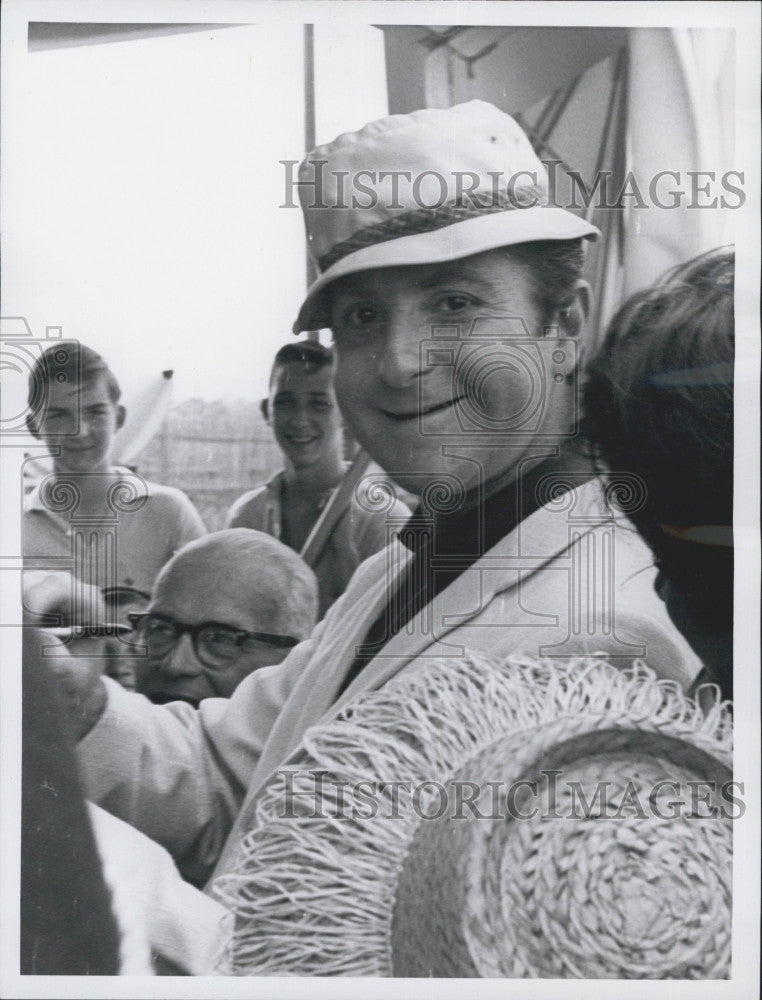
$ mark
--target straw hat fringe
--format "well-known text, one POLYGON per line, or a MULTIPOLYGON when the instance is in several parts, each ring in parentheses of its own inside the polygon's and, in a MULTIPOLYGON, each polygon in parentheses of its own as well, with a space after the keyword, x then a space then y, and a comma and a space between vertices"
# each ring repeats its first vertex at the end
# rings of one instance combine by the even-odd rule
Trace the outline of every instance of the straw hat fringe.
POLYGON ((421 819, 405 786, 432 780, 442 783, 463 772, 469 760, 499 740, 508 738, 504 770, 519 779, 544 748, 580 734, 618 728, 672 736, 705 751, 726 766, 732 759, 732 719, 727 707, 718 704, 706 715, 671 681, 660 680, 641 662, 622 672, 598 656, 563 661, 516 658, 503 662, 472 653, 457 661, 431 661, 421 669, 400 675, 380 689, 346 706, 336 719, 307 731, 299 757, 282 769, 259 799, 253 827, 243 840, 233 873, 216 880, 215 893, 235 914, 235 929, 222 972, 249 975, 331 975, 386 976, 395 974, 392 927, 399 880, 421 819), (362 781, 372 782, 379 815, 369 816, 368 801, 355 788, 362 781))

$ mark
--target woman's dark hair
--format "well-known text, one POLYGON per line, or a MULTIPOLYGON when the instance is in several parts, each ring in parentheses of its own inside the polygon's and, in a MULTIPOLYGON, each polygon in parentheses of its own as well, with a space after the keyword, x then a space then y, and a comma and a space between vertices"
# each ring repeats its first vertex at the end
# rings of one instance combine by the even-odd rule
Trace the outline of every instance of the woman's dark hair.
POLYGON ((635 473, 646 486, 641 505, 628 515, 654 552, 665 574, 685 589, 708 614, 728 616, 732 608, 733 416, 734 314, 734 251, 723 249, 707 253, 671 271, 655 285, 630 297, 611 319, 602 342, 587 361, 583 398, 582 428, 597 457, 604 461, 611 473, 635 473))

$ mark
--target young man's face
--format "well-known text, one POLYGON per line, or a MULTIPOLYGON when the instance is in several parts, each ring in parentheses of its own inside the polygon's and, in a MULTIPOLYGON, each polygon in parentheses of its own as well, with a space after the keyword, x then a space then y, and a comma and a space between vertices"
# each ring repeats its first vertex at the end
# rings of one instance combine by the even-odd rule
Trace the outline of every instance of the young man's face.
MULTIPOLYGON (((207 662, 203 652, 205 641, 199 637, 195 648, 190 634, 184 633, 167 646, 159 642, 152 655, 150 640, 144 640, 148 656, 135 656, 134 663, 136 690, 158 703, 184 699, 194 705, 208 697, 229 697, 244 678, 257 669, 281 662, 290 649, 257 640, 246 641, 245 646, 231 647, 232 655, 223 661, 207 662)), ((247 632, 280 634, 283 623, 271 620, 257 610, 248 581, 252 569, 236 565, 235 553, 231 553, 229 572, 225 575, 205 573, 198 560, 189 561, 180 557, 161 574, 147 611, 172 623, 199 625, 207 623, 247 632)), ((219 646, 212 631, 207 633, 212 651, 219 646)))
POLYGON ((51 382, 48 387, 47 404, 38 433, 49 448, 60 447, 61 453, 55 460, 56 470, 76 473, 106 471, 110 464, 114 436, 124 420, 124 408, 111 400, 106 376, 99 374, 89 381, 79 384, 51 382))
POLYGON ((268 418, 281 451, 296 470, 304 470, 317 466, 333 467, 341 461, 342 438, 341 433, 341 419, 333 386, 333 367, 328 365, 313 370, 302 362, 290 362, 275 369, 271 383, 268 404, 268 418))
POLYGON ((566 380, 574 365, 573 343, 543 336, 541 318, 532 293, 531 276, 526 266, 502 251, 493 251, 452 263, 377 269, 346 276, 330 287, 330 313, 337 354, 336 394, 347 423, 365 450, 403 487, 419 494, 423 485, 445 475, 455 476, 466 490, 483 481, 511 478, 553 452, 572 424, 574 393, 566 380))

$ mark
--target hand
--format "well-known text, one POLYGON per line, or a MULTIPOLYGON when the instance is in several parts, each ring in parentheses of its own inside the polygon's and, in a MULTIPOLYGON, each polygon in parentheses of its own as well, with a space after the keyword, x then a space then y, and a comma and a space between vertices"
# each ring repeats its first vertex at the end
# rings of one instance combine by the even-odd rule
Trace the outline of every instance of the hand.
POLYGON ((44 662, 56 682, 64 716, 61 721, 62 727, 75 743, 89 732, 101 717, 107 703, 107 692, 101 677, 103 664, 99 657, 73 656, 59 639, 39 629, 26 627, 23 633, 23 653, 25 668, 44 662))
POLYGON ((43 623, 51 628, 60 625, 100 625, 107 619, 105 602, 99 588, 76 579, 67 571, 54 571, 26 570, 23 575, 23 602, 26 612, 36 616, 50 616, 53 620, 43 623))

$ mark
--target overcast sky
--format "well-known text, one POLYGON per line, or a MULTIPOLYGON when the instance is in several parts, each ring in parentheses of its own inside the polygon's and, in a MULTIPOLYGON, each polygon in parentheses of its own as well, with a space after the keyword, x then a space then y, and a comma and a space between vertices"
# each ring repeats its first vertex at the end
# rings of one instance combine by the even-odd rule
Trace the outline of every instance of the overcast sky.
MULTIPOLYGON (((5 315, 25 315, 36 336, 52 325, 103 352, 129 392, 148 376, 169 367, 175 370, 174 398, 261 397, 273 352, 287 339, 305 288, 305 255, 301 212, 282 207, 285 179, 279 160, 301 158, 304 152, 303 26, 269 24, 29 53, 24 91, 18 89, 12 112, 24 115, 24 128, 5 163, 5 315)), ((317 142, 322 142, 386 113, 382 32, 367 25, 338 29, 316 28, 317 142)))

